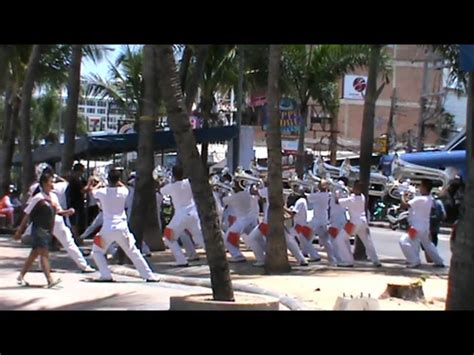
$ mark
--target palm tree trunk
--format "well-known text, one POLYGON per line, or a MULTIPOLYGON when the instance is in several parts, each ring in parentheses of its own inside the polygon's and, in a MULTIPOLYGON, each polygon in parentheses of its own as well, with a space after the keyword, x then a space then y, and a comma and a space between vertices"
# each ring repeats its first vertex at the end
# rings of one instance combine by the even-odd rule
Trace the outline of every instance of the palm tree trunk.
POLYGON ((7 85, 6 85, 8 69, 9 59, 10 48, 9 45, 0 45, 0 93, 3 93, 4 90, 7 85))
POLYGON ((22 188, 23 198, 26 198, 29 187, 35 179, 34 172, 34 166, 32 156, 30 119, 31 99, 35 81, 38 73, 40 58, 44 45, 34 45, 31 52, 22 89, 21 102, 19 113, 20 121, 20 131, 21 145, 20 143, 22 162, 22 188))
POLYGON ((265 272, 269 274, 282 273, 286 273, 291 271, 287 254, 287 248, 284 229, 284 222, 282 170, 281 141, 281 135, 279 107, 280 88, 279 90, 280 65, 282 50, 282 45, 271 45, 269 57, 268 92, 267 95, 269 107, 269 124, 267 134, 268 164, 268 175, 269 205, 268 218, 269 232, 267 237, 265 267, 265 272))
MULTIPOLYGON (((366 198, 366 211, 368 206, 369 198, 368 192, 369 188, 370 174, 373 148, 374 134, 374 126, 375 108, 377 97, 377 77, 382 45, 372 45, 369 61, 369 68, 367 88, 364 104, 364 108, 360 149, 360 174, 359 178, 363 187, 363 191, 362 191, 366 198)), ((355 244, 354 256, 356 260, 366 260, 365 246, 357 236, 355 244)))
POLYGON ((449 275, 446 305, 446 310, 474 310, 474 238, 472 238, 472 232, 474 229, 474 196, 474 97, 474 73, 470 71, 469 75, 466 131, 467 149, 467 180, 464 201, 464 210, 462 214, 460 222, 457 228, 457 233, 452 255, 449 275))
POLYGON ((71 169, 74 161, 75 142, 78 116, 77 118, 80 89, 80 76, 82 56, 83 52, 82 45, 72 45, 72 58, 68 76, 68 96, 66 112, 66 119, 64 133, 64 144, 61 163, 61 173, 64 177, 71 169))
POLYGON ((185 105, 188 113, 190 113, 197 94, 198 88, 203 76, 206 60, 208 56, 209 50, 210 45, 198 45, 196 51, 196 63, 194 67, 194 71, 192 72, 192 76, 190 77, 189 82, 186 82, 185 89, 185 105))
POLYGON ((158 223, 154 182, 152 174, 154 167, 154 136, 156 123, 157 107, 156 99, 157 95, 156 90, 158 90, 155 73, 156 67, 155 49, 153 45, 145 45, 143 50, 144 55, 143 60, 143 78, 144 82, 143 115, 139 119, 137 170, 136 188, 134 196, 131 220, 132 229, 134 233, 139 249, 141 249, 142 240, 145 240, 152 251, 161 251, 165 249, 158 223))
POLYGON ((214 300, 225 301, 234 301, 234 297, 228 264, 226 258, 224 245, 217 214, 215 203, 207 175, 204 170, 200 161, 195 139, 180 89, 175 63, 171 46, 167 45, 157 45, 160 74, 160 86, 168 115, 169 123, 177 145, 178 154, 181 158, 185 174, 189 177, 202 228, 208 263, 210 268, 212 289, 214 300))
POLYGON ((296 172, 299 179, 302 179, 304 174, 304 168, 305 162, 304 155, 305 149, 304 145, 305 137, 306 125, 307 115, 308 111, 307 102, 302 102, 300 109, 301 119, 299 129, 298 146, 298 150, 296 162, 296 172))
POLYGON ((15 141, 17 134, 18 118, 19 112, 20 100, 12 90, 9 90, 6 95, 5 100, 5 123, 0 154, 0 195, 2 196, 6 193, 11 182, 11 169, 15 146, 15 141))
POLYGON ((179 75, 182 93, 185 94, 187 78, 189 69, 189 66, 192 58, 193 52, 193 51, 190 45, 185 45, 179 69, 179 75))

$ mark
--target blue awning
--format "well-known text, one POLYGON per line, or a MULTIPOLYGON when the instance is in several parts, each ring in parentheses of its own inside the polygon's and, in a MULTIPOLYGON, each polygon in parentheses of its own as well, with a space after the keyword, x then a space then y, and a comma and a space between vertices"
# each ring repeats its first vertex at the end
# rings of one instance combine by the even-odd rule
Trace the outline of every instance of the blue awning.
MULTIPOLYGON (((107 155, 137 151, 138 143, 138 133, 130 134, 114 134, 99 136, 93 136, 83 137, 76 139, 74 159, 91 159, 107 155)), ((197 143, 224 143, 238 136, 238 130, 236 125, 231 126, 193 129, 197 143)), ((33 163, 50 162, 60 162, 63 144, 58 143, 40 146, 33 151, 33 163)), ((154 140, 155 142, 154 151, 171 150, 176 150, 176 145, 172 131, 156 131, 154 140)), ((19 154, 14 156, 13 165, 21 165, 21 157, 19 154)))

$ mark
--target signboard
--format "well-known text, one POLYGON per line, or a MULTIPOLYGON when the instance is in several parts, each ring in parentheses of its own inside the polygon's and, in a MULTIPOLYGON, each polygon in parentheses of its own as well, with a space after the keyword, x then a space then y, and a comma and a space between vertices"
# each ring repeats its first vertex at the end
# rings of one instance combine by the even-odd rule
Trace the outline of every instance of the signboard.
POLYGON ((96 131, 100 131, 101 129, 101 117, 97 116, 89 116, 87 117, 88 121, 88 131, 91 132, 96 131))
POLYGON ((343 94, 343 99, 363 100, 366 91, 367 85, 367 76, 355 75, 345 75, 344 79, 343 94))
MULTIPOLYGON (((281 132, 282 136, 294 136, 299 134, 300 124, 302 118, 297 110, 289 110, 281 111, 280 109, 280 122, 281 132)), ((262 122, 263 130, 267 131, 268 121, 268 107, 266 104, 263 108, 263 117, 262 122)))
POLYGON ((298 140, 282 140, 282 150, 289 153, 291 152, 296 153, 298 150, 298 140))

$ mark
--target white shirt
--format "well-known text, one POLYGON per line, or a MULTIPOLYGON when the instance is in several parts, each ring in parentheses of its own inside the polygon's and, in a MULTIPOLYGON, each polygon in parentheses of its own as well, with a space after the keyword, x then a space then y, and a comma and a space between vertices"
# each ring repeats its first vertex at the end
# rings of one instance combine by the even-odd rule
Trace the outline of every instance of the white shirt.
POLYGON ((339 204, 338 205, 335 201, 335 197, 332 193, 331 195, 330 204, 330 224, 333 226, 344 225, 346 221, 345 212, 345 208, 339 204))
POLYGON ((69 184, 67 181, 59 181, 61 182, 54 183, 53 186, 53 191, 57 196, 60 205, 62 209, 67 209, 66 190, 69 184))
POLYGON ((162 195, 170 195, 172 200, 175 211, 178 211, 182 209, 186 209, 194 205, 194 201, 190 184, 188 179, 183 179, 185 180, 178 181, 168 184, 161 188, 162 195))
MULTIPOLYGON (((35 194, 30 200, 24 211, 25 213, 29 215, 39 201, 46 199, 50 200, 52 205, 53 206, 58 210, 56 211, 61 211, 61 207, 57 196, 54 192, 50 192, 49 196, 43 192, 39 193, 35 194)), ((62 219, 62 217, 56 214, 56 218, 59 217, 62 219)))
POLYGON ((321 224, 327 224, 329 219, 328 214, 329 202, 330 196, 329 192, 318 192, 312 193, 307 195, 308 203, 312 204, 314 212, 313 217, 313 221, 316 221, 321 224))
POLYGON ((296 213, 293 218, 296 226, 296 224, 302 225, 306 225, 307 223, 307 203, 306 199, 302 198, 299 198, 296 202, 292 209, 292 210, 296 212, 296 213))
POLYGON ((428 195, 429 196, 417 196, 408 202, 409 206, 409 220, 411 225, 417 230, 429 230, 430 224, 430 218, 431 210, 433 203, 432 197, 428 195))
POLYGON ((248 215, 252 208, 252 197, 248 191, 241 191, 225 197, 223 199, 224 204, 229 206, 234 216, 238 218, 244 218, 248 215))
POLYGON ((39 183, 37 181, 30 186, 28 193, 28 198, 26 204, 29 204, 34 196, 34 191, 39 187, 39 183))
POLYGON ((128 189, 123 186, 118 187, 110 187, 93 190, 93 197, 99 200, 102 208, 104 221, 102 230, 107 232, 108 231, 127 228, 127 217, 125 211, 125 203, 129 193, 128 189))
POLYGON ((339 204, 343 207, 349 209, 350 218, 350 222, 354 224, 367 223, 366 215, 365 210, 365 199, 364 195, 358 195, 352 194, 346 198, 339 199, 339 204))
POLYGON ((253 196, 252 194, 251 199, 252 197, 251 207, 249 215, 249 217, 251 217, 258 220, 259 216, 260 209, 259 204, 259 200, 257 196, 253 196))

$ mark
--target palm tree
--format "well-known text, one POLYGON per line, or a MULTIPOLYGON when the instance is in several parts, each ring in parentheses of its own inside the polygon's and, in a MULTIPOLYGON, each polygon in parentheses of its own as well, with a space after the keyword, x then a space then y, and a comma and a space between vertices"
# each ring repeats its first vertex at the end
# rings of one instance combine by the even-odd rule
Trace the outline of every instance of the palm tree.
MULTIPOLYGON (((359 178, 362 184, 362 192, 366 198, 366 210, 368 210, 369 202, 369 193, 370 177, 374 137, 374 123, 376 102, 382 91, 388 81, 387 75, 378 89, 377 86, 377 79, 380 73, 383 69, 382 53, 383 45, 370 45, 370 54, 368 68, 369 69, 368 76, 367 90, 364 100, 364 107, 362 128, 360 144, 360 174, 359 178)), ((357 237, 355 241, 354 256, 355 260, 366 260, 365 248, 361 240, 357 237)))
POLYGON ((336 93, 337 87, 336 82, 345 73, 368 63, 367 51, 369 47, 360 45, 290 45, 284 47, 283 66, 283 83, 282 92, 298 96, 300 106, 299 110, 301 118, 299 134, 297 164, 296 168, 298 176, 302 177, 304 170, 304 138, 306 122, 308 111, 308 102, 311 97, 315 100, 326 110, 336 110, 335 100, 339 101, 336 93))
POLYGON ((280 94, 279 90, 280 64, 282 52, 282 45, 270 45, 269 59, 268 90, 267 96, 269 108, 269 125, 267 135, 268 163, 268 173, 269 207, 268 216, 269 232, 267 237, 265 267, 265 271, 270 274, 275 273, 290 272, 291 270, 288 260, 283 218, 284 210, 282 174, 281 139, 280 119, 279 110, 279 102, 280 94))
POLYGON ((460 64, 460 49, 459 45, 436 45, 433 49, 443 55, 451 65, 450 80, 457 82, 459 88, 463 87, 467 89, 467 119, 466 123, 467 169, 467 173, 466 186, 464 198, 464 207, 456 231, 456 238, 452 250, 452 254, 449 274, 446 304, 446 310, 474 310, 474 241, 472 237, 472 232, 474 229, 474 221, 472 217, 474 214, 474 166, 473 162, 474 156, 474 73, 462 71, 460 64))
POLYGON ((20 119, 21 144, 22 166, 22 191, 24 198, 27 196, 28 188, 35 179, 33 159, 32 160, 30 117, 31 99, 34 86, 40 67, 41 51, 44 50, 44 45, 34 45, 29 58, 28 65, 22 90, 20 109, 19 113, 20 119))
POLYGON ((65 175, 71 170, 74 159, 75 142, 78 123, 78 108, 81 85, 81 79, 80 74, 83 55, 90 58, 94 63, 102 59, 105 50, 109 50, 110 49, 103 46, 90 45, 86 46, 80 45, 72 45, 71 62, 68 74, 68 83, 67 87, 68 95, 66 111, 66 120, 64 132, 64 144, 61 162, 61 174, 65 175))
POLYGON ((214 300, 225 301, 234 301, 232 284, 224 246, 214 200, 208 178, 203 166, 200 162, 199 154, 196 145, 196 141, 189 120, 187 111, 182 96, 180 84, 171 46, 167 45, 158 45, 157 53, 160 75, 160 87, 168 115, 168 120, 176 142, 179 155, 184 167, 185 174, 189 177, 193 194, 197 207, 203 233, 208 263, 210 268, 212 289, 214 300))
POLYGON ((145 240, 152 250, 165 250, 164 244, 161 238, 157 216, 157 208, 155 194, 154 182, 152 174, 154 167, 154 136, 156 124, 157 111, 159 100, 156 99, 158 94, 156 67, 155 49, 153 45, 145 45, 143 49, 143 102, 141 106, 143 109, 143 116, 139 117, 138 128, 138 147, 137 170, 136 188, 134 196, 131 220, 132 228, 137 241, 138 247, 141 248, 142 240, 145 240))

